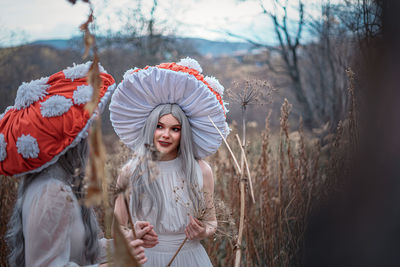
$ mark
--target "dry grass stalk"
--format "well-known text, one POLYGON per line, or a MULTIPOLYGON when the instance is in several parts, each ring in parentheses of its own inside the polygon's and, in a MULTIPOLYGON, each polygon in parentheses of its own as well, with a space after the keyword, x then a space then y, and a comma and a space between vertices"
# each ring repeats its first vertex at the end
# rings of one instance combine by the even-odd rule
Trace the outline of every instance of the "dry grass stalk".
POLYGON ((96 119, 92 127, 91 131, 89 135, 89 143, 90 147, 89 154, 89 166, 90 170, 86 179, 86 189, 85 204, 89 206, 99 205, 102 201, 102 192, 101 188, 103 183, 102 183, 105 178, 105 172, 104 168, 105 164, 105 150, 104 146, 102 142, 101 133, 101 123, 100 119, 96 119))
POLYGON ((16 200, 16 194, 19 181, 13 177, 4 176, 0 175, 0 238, 0 266, 7 266, 7 261, 8 251, 4 237, 7 230, 7 224, 8 220, 11 216, 12 208, 16 200))
POLYGON ((135 240, 137 237, 135 229, 134 224, 129 207, 128 200, 125 194, 124 196, 124 200, 125 208, 127 212, 128 216, 129 225, 132 230, 133 236, 135 240))
POLYGON ((167 267, 171 266, 171 265, 178 254, 182 248, 184 244, 185 244, 188 239, 186 236, 185 238, 182 243, 181 243, 179 247, 171 259, 167 265, 167 267))
POLYGON ((222 138, 233 160, 235 164, 233 165, 235 166, 238 173, 239 174, 243 173, 242 172, 242 170, 238 163, 236 158, 231 148, 225 138, 221 132, 218 128, 213 121, 209 115, 208 117, 210 121, 218 132, 222 138))
MULTIPOLYGON (((249 184, 250 188, 251 196, 253 203, 255 203, 255 200, 253 188, 253 184, 250 171, 249 166, 246 155, 245 154, 245 150, 244 152, 243 146, 238 135, 236 134, 235 136, 239 144, 239 146, 241 150, 242 155, 245 155, 243 156, 244 162, 244 164, 246 168, 247 175, 249 180, 249 184)), ((243 167, 242 168, 243 170, 243 167)))
POLYGON ((131 252, 128 244, 125 237, 121 231, 120 226, 119 228, 120 223, 119 223, 117 218, 115 216, 116 223, 113 224, 114 241, 115 247, 115 252, 113 256, 113 262, 112 262, 108 264, 112 266, 124 267, 128 267, 130 266, 137 267, 141 266, 131 252))

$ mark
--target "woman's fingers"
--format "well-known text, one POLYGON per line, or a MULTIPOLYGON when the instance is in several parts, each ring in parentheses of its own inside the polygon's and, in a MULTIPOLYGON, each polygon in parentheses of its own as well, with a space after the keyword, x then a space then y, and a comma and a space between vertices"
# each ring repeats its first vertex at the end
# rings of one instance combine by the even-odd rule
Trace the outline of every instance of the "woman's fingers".
POLYGON ((204 226, 202 222, 201 222, 196 218, 194 218, 194 220, 199 226, 203 227, 204 226))
POLYGON ((185 233, 189 239, 202 239, 205 231, 205 228, 204 228, 202 223, 197 219, 190 216, 190 221, 188 225, 185 229, 185 233))
POLYGON ((135 249, 134 253, 135 257, 139 262, 140 263, 142 264, 146 262, 147 260, 147 259, 144 252, 144 248, 142 247, 137 247, 139 248, 135 249))
POLYGON ((150 231, 152 231, 153 227, 149 222, 145 221, 137 221, 134 227, 136 232, 137 238, 141 238, 150 231))
POLYGON ((136 236, 137 238, 141 238, 151 231, 153 227, 153 226, 150 225, 138 230, 136 230, 136 236))
POLYGON ((132 248, 141 247, 139 246, 143 245, 144 241, 140 239, 136 239, 134 240, 129 243, 132 248))
POLYGON ((159 242, 145 242, 143 245, 144 248, 151 248, 157 245, 159 242))
POLYGON ((152 233, 148 233, 144 235, 142 239, 146 241, 146 240, 149 241, 156 241, 158 240, 158 236, 156 235, 150 234, 152 233))
POLYGON ((192 239, 191 236, 190 232, 189 232, 188 228, 189 227, 185 228, 185 233, 186 237, 190 240, 192 239))
POLYGON ((132 247, 132 252, 136 259, 142 264, 146 262, 147 260, 146 255, 145 257, 144 249, 142 245, 144 244, 144 241, 140 239, 137 239, 131 242, 130 243, 131 249, 132 247))
POLYGON ((133 240, 134 240, 133 235, 133 234, 132 230, 128 228, 123 226, 123 227, 120 228, 122 233, 123 233, 124 236, 127 240, 129 242, 133 240))

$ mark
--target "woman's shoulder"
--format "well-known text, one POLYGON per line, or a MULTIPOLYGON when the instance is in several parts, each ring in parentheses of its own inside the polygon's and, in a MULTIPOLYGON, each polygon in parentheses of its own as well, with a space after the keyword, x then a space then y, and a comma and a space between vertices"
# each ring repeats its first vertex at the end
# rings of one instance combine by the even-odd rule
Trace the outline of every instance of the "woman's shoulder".
POLYGON ((34 216, 38 220, 41 218, 37 218, 41 214, 45 214, 47 218, 52 218, 52 221, 58 221, 58 219, 67 215, 71 215, 75 206, 79 205, 73 192, 71 187, 64 182, 48 174, 44 173, 37 176, 33 182, 28 187, 25 193, 23 205, 23 210, 25 215, 34 216))
POLYGON ((212 170, 210 165, 209 164, 209 163, 202 159, 201 159, 197 161, 203 174, 203 175, 207 173, 207 174, 212 173, 212 170))
POLYGON ((128 185, 129 181, 130 178, 133 173, 133 172, 136 167, 138 161, 137 161, 136 158, 129 160, 121 169, 120 173, 117 180, 117 186, 119 187, 123 187, 128 185))
POLYGON ((29 192, 32 194, 41 194, 45 192, 50 194, 52 197, 52 195, 63 194, 68 194, 66 195, 72 194, 72 190, 71 187, 59 178, 53 175, 52 173, 44 171, 35 177, 31 184, 27 187, 27 193, 29 192))
POLYGON ((198 163, 200 168, 203 176, 203 186, 205 187, 209 187, 214 184, 213 172, 212 171, 211 167, 205 160, 201 159, 197 161, 199 162, 198 163))

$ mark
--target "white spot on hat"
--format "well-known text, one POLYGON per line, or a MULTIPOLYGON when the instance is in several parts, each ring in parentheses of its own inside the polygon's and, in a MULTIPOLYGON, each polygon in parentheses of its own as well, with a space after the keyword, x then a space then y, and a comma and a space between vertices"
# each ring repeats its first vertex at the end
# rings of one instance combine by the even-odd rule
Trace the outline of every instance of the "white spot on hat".
POLYGON ((194 69, 201 73, 202 71, 202 69, 199 63, 194 59, 187 57, 185 58, 180 60, 177 64, 183 66, 185 66, 189 68, 194 69))
POLYGON ((16 143, 18 153, 22 155, 22 157, 27 158, 37 158, 40 151, 38 145, 37 141, 35 138, 28 134, 29 135, 23 135, 19 137, 16 143))
POLYGON ((7 148, 7 143, 5 141, 4 134, 0 134, 0 161, 2 161, 7 157, 6 146, 7 148))
POLYGON ((59 116, 67 112, 73 104, 71 99, 68 99, 63 96, 57 95, 53 95, 55 96, 52 96, 42 103, 41 104, 41 113, 43 117, 54 117, 59 116))
POLYGON ((88 102, 91 100, 93 93, 93 87, 89 85, 82 85, 77 87, 77 90, 74 91, 73 96, 73 100, 75 105, 83 104, 88 102))
MULTIPOLYGON (((89 61, 83 64, 78 64, 77 66, 74 62, 72 67, 68 67, 67 69, 63 70, 65 77, 72 80, 86 77, 92 63, 93 62, 89 61)), ((99 71, 105 73, 107 73, 103 67, 99 64, 99 71)))
POLYGON ((41 99, 48 94, 46 90, 51 86, 47 84, 47 82, 49 78, 45 77, 46 78, 43 78, 26 83, 25 82, 18 88, 17 95, 15 101, 14 107, 18 110, 25 108, 29 106, 33 103, 41 99))
POLYGON ((212 89, 222 96, 224 92, 224 88, 215 77, 211 76, 207 76, 203 79, 211 86, 212 89))

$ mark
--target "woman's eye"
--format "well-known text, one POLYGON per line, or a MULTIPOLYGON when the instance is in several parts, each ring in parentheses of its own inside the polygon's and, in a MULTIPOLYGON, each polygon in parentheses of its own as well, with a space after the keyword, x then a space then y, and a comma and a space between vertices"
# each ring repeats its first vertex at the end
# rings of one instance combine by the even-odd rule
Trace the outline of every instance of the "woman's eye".
POLYGON ((173 128, 172 130, 175 132, 178 132, 182 129, 178 128, 173 128))
POLYGON ((158 124, 157 127, 157 129, 162 129, 162 125, 158 124))

